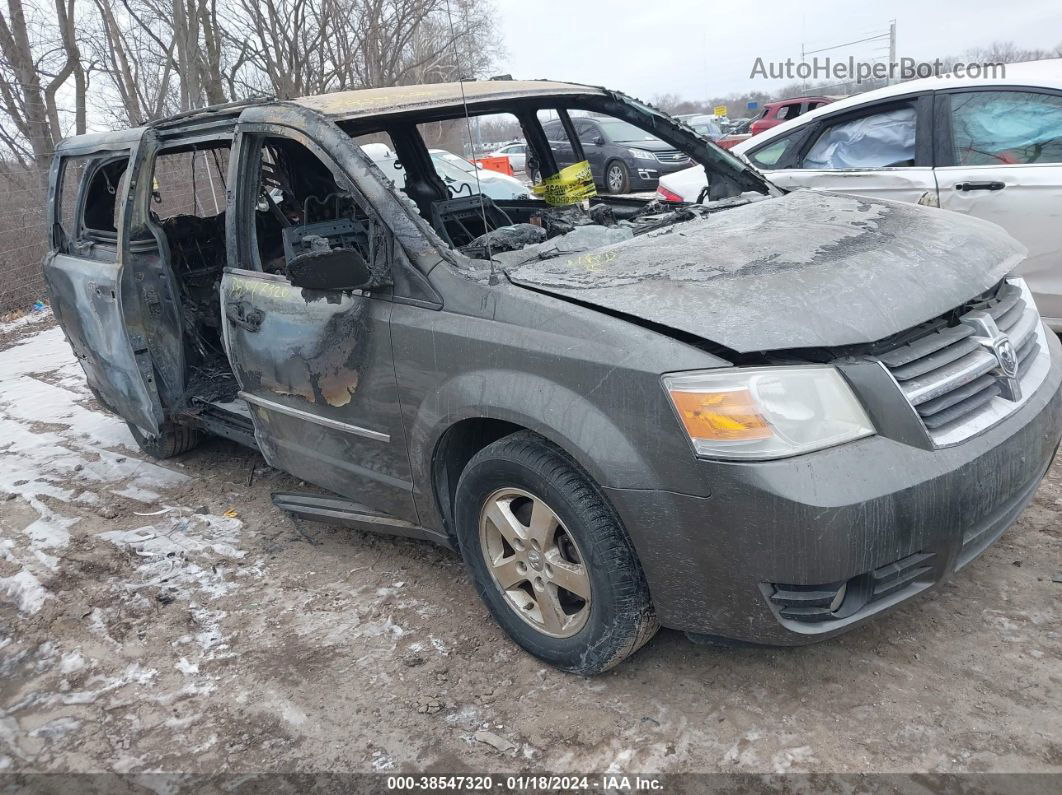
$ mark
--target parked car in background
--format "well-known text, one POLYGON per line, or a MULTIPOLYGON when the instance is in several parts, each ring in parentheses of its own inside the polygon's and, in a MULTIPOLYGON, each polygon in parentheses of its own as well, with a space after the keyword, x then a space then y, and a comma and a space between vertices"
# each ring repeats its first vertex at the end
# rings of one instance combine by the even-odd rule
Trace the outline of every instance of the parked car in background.
POLYGON ((835 101, 831 98, 823 96, 813 96, 809 97, 798 97, 765 103, 759 117, 752 121, 749 130, 750 134, 754 136, 782 123, 796 118, 810 111, 835 101))
POLYGON ((526 155, 527 147, 525 143, 519 142, 509 144, 491 153, 494 156, 503 156, 508 157, 512 169, 516 172, 524 172, 526 169, 526 155))
POLYGON ((529 195, 528 188, 518 179, 492 170, 479 167, 462 157, 445 150, 433 149, 429 151, 437 171, 447 184, 454 196, 472 196, 480 193, 493 199, 513 199, 524 198, 529 195))
POLYGON ((722 137, 724 134, 723 128, 715 116, 706 114, 692 116, 684 121, 697 132, 710 140, 715 141, 722 137))
MULTIPOLYGON (((445 150, 433 149, 428 151, 437 173, 454 196, 469 196, 481 193, 493 199, 514 199, 528 197, 528 187, 515 178, 490 170, 479 168, 464 158, 445 150)), ((393 150, 383 143, 370 143, 361 145, 362 149, 399 188, 403 188, 405 181, 404 169, 393 150)))
MULTIPOLYGON (((972 79, 926 78, 880 89, 833 103, 744 142, 734 149, 783 188, 812 188, 924 204, 975 216, 998 223, 1029 250, 1016 272, 1026 279, 1049 326, 1062 332, 1062 233, 1057 220, 1062 201, 1062 58, 1007 66, 1005 78, 972 79)), ((703 169, 689 169, 663 179, 661 187, 680 200, 694 201, 705 184, 703 169)))
MULTIPOLYGON (((605 192, 614 194, 656 190, 660 176, 685 168, 691 161, 688 155, 650 133, 622 119, 578 116, 571 119, 583 151, 583 157, 588 161, 597 187, 605 192)), ((557 163, 568 165, 577 161, 573 147, 560 120, 553 120, 542 125, 557 163)), ((532 174, 532 181, 539 182, 536 176, 532 174)))

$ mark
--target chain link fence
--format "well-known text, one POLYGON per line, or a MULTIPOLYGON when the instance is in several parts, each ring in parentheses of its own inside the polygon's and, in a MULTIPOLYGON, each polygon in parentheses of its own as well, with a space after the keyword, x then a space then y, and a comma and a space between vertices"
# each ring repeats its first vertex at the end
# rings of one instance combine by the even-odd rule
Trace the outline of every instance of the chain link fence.
POLYGON ((45 187, 48 173, 40 173, 34 169, 6 166, 0 169, 0 316, 31 308, 36 301, 46 299, 41 265, 46 251, 45 187))

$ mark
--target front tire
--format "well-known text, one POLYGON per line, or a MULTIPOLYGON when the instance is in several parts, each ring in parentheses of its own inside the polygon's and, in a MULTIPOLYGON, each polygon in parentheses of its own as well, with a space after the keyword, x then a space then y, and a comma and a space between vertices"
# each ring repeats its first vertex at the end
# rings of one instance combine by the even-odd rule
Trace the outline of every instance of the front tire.
POLYGON ((628 167, 623 161, 615 160, 608 164, 605 173, 605 187, 608 192, 612 194, 621 194, 630 192, 630 176, 628 167))
POLYGON ((639 649, 659 629, 645 578, 633 547, 615 514, 592 481, 565 452, 533 433, 520 432, 496 441, 476 454, 460 476, 455 501, 456 527, 460 549, 478 592, 495 619, 523 649, 557 668, 584 676, 606 671, 639 649))
POLYGON ((156 437, 150 437, 145 434, 133 423, 127 423, 130 431, 141 450, 154 458, 161 460, 173 457, 188 451, 195 447, 201 439, 200 433, 195 429, 180 425, 169 423, 164 424, 160 429, 160 434, 156 437))

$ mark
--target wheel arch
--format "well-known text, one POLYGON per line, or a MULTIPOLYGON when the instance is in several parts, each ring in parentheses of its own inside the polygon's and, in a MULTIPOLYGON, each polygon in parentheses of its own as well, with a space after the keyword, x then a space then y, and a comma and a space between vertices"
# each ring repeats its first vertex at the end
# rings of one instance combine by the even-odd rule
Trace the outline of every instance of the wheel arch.
POLYGON ((651 465, 611 419, 583 397, 544 377, 508 372, 480 372, 453 379, 423 403, 411 434, 410 456, 415 468, 414 481, 431 485, 420 495, 436 514, 434 524, 452 536, 453 497, 459 476, 473 455, 495 440, 522 430, 532 431, 562 450, 602 489, 609 487, 651 488, 660 484, 651 465), (519 388, 512 388, 513 379, 520 381, 519 388))
POLYGON ((481 450, 493 442, 512 434, 529 429, 512 422, 486 417, 469 417, 451 425, 439 436, 431 457, 431 470, 432 492, 436 509, 442 520, 444 530, 456 549, 456 537, 453 525, 453 510, 458 480, 471 459, 481 450))

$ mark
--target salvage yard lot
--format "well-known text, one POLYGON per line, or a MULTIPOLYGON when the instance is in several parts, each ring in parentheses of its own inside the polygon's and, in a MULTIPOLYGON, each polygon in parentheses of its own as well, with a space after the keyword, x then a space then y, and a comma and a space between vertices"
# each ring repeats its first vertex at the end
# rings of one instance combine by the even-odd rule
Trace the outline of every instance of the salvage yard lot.
POLYGON ((800 649, 694 647, 679 633, 664 631, 625 664, 593 680, 550 670, 514 646, 488 617, 456 555, 432 546, 292 520, 271 505, 271 491, 299 489, 299 483, 233 443, 215 439, 163 465, 145 461, 122 422, 99 410, 59 329, 47 319, 0 332, 0 771, 395 771, 678 772, 687 771, 1062 771, 1062 582, 1062 467, 1056 462, 1022 518, 987 553, 938 590, 836 641, 800 649))

